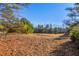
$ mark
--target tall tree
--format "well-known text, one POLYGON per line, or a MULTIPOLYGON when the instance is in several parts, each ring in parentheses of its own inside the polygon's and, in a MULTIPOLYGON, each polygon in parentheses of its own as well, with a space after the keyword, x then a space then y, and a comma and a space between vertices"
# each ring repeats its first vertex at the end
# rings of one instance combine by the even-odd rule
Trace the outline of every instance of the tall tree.
POLYGON ((75 3, 74 6, 75 7, 70 7, 65 9, 69 11, 70 12, 66 15, 70 18, 66 21, 65 20, 65 24, 72 26, 78 23, 79 23, 79 3, 75 3))
POLYGON ((30 4, 26 4, 14 3, 16 4, 8 3, 1 3, 0 6, 0 17, 2 21, 3 21, 5 22, 1 22, 4 27, 6 27, 6 29, 10 29, 16 26, 16 23, 15 25, 16 20, 18 20, 15 15, 15 11, 17 11, 23 7, 24 6, 26 6, 30 4))

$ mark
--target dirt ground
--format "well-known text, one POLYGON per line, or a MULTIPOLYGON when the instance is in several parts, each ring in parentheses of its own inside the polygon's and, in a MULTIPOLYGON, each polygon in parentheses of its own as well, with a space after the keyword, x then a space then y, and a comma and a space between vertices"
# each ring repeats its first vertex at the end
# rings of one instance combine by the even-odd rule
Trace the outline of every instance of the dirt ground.
POLYGON ((62 36, 65 34, 39 34, 41 33, 37 34, 36 33, 34 34, 23 34, 11 33, 6 36, 4 35, 0 35, 0 56, 62 56, 60 55, 64 56, 68 56, 79 55, 78 53, 79 51, 75 49, 75 45, 72 43, 71 42, 69 38, 70 37, 66 37, 62 36))

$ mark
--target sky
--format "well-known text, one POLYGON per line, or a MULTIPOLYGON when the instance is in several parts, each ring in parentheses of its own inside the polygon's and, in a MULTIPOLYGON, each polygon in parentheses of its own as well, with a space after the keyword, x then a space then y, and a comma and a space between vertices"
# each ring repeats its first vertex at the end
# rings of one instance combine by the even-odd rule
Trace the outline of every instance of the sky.
POLYGON ((19 14, 24 17, 25 17, 35 26, 37 26, 39 24, 44 24, 42 25, 48 24, 57 25, 61 26, 63 24, 63 20, 65 20, 67 13, 67 11, 65 10, 67 7, 71 7, 74 5, 71 3, 33 3, 31 4, 27 7, 25 7, 19 11, 19 14))

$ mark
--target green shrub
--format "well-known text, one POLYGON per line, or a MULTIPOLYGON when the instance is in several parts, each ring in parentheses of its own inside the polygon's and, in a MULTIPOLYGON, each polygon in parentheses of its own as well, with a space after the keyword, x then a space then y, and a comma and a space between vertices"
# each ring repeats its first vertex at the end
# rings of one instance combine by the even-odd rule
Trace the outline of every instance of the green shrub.
POLYGON ((72 29, 70 31, 71 40, 75 42, 79 43, 79 24, 77 25, 72 27, 72 29))
POLYGON ((23 30, 21 31, 24 33, 33 33, 34 31, 33 25, 25 18, 23 18, 20 20, 22 27, 23 30))
POLYGON ((0 25, 0 30, 3 30, 5 27, 2 25, 0 25))
POLYGON ((26 18, 22 18, 19 22, 18 20, 14 25, 13 23, 13 27, 8 29, 9 34, 10 33, 12 32, 23 33, 27 33, 25 34, 29 33, 33 33, 34 31, 33 26, 26 18))

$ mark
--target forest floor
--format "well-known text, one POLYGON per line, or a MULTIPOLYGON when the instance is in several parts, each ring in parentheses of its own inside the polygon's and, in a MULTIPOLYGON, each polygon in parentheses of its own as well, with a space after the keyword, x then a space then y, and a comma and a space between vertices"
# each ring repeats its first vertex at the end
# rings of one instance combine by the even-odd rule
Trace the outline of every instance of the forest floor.
POLYGON ((6 35, 8 36, 2 35, 0 35, 0 56, 73 56, 77 55, 75 56, 79 55, 79 50, 77 49, 76 48, 74 43, 72 43, 70 39, 68 38, 70 37, 65 37, 64 34, 39 34, 41 33, 37 34, 36 33, 34 34, 20 34, 14 33, 10 33, 8 34, 6 35))

